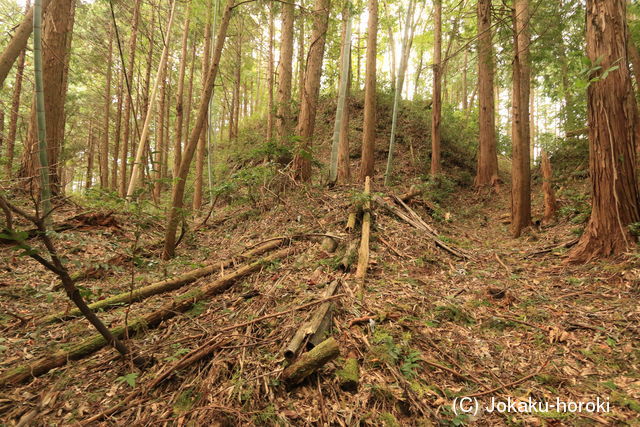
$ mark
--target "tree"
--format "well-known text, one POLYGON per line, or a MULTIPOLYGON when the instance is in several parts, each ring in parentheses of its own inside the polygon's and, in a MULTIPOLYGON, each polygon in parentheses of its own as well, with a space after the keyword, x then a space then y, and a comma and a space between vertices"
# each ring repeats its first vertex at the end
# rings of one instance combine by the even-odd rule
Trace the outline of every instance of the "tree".
POLYGON ((373 176, 374 170, 374 161, 376 130, 376 67, 377 45, 378 15, 378 0, 369 0, 368 7, 369 16, 368 20, 366 60, 365 95, 363 130, 363 139, 361 153, 361 162, 360 179, 363 183, 367 176, 373 176))
POLYGON ((569 261, 584 262, 599 256, 616 255, 629 250, 635 242, 628 229, 628 225, 640 221, 640 199, 638 193, 635 165, 637 134, 637 106, 628 67, 626 9, 625 0, 586 0, 586 46, 588 59, 595 65, 589 77, 591 83, 587 89, 590 155, 589 160, 592 189, 592 209, 589 222, 577 245, 570 252, 569 261))
POLYGON ((441 146, 440 124, 441 120, 441 108, 442 96, 441 91, 442 69, 442 0, 434 0, 434 20, 435 30, 433 74, 433 93, 431 138, 432 142, 431 147, 431 175, 435 176, 440 173, 441 165, 441 146))
POLYGON ((495 186, 499 183, 496 139, 494 93, 494 77, 493 52, 491 26, 491 0, 479 0, 477 8, 478 54, 478 89, 479 111, 479 140, 477 170, 475 181, 476 187, 495 186))
MULTIPOLYGON (((0 56, 0 88, 3 86, 4 82, 17 58, 19 57, 24 50, 26 46, 33 29, 34 8, 29 8, 28 3, 27 4, 27 12, 21 24, 17 27, 13 36, 0 56)), ((52 0, 43 0, 41 5, 43 15, 52 1, 52 0)))
POLYGON ((281 33, 280 56, 278 68, 278 86, 276 111, 276 132, 281 143, 287 143, 286 139, 290 136, 292 123, 291 112, 292 63, 293 57, 294 17, 294 4, 286 1, 282 6, 281 18, 282 22, 281 27, 281 33))
MULTIPOLYGON (((25 59, 25 51, 24 46, 19 53, 14 85, 9 121, 9 128, 6 143, 6 160, 5 169, 6 177, 10 179, 13 174, 13 165, 15 145, 17 132, 17 128, 20 106, 25 59)), ((30 0, 27 0, 26 7, 26 18, 30 10, 30 0)))
POLYGON ((409 40, 413 14, 413 0, 410 0, 406 12, 404 35, 402 41, 402 46, 400 66, 396 80, 396 85, 394 91, 394 98, 392 118, 392 124, 388 155, 387 164, 384 180, 384 184, 388 186, 391 173, 395 144, 396 132, 399 104, 401 98, 410 51, 410 45, 409 40))
MULTIPOLYGON (((42 37, 43 43, 48 48, 43 50, 43 87, 45 100, 44 104, 47 130, 46 135, 46 142, 49 172, 49 182, 52 194, 57 195, 61 192, 59 174, 60 167, 59 158, 64 139, 65 121, 65 105, 67 89, 67 81, 71 42, 75 10, 75 0, 55 0, 47 10, 44 20, 42 37)), ((36 157, 36 112, 37 104, 33 103, 32 118, 26 148, 23 154, 23 166, 20 176, 24 178, 33 178, 38 164, 36 157)))
POLYGON ((123 115, 124 125, 124 131, 120 148, 120 168, 119 173, 120 177, 119 186, 119 192, 122 197, 126 196, 127 192, 127 161, 129 146, 129 140, 131 132, 132 92, 136 47, 140 10, 141 0, 136 0, 133 9, 132 25, 128 48, 129 52, 128 64, 125 66, 123 57, 124 81, 124 111, 123 115))
POLYGON ((275 18, 274 9, 274 5, 271 1, 269 4, 269 32, 268 36, 269 40, 268 44, 269 46, 267 64, 268 64, 267 71, 268 100, 267 109, 267 120, 266 139, 270 141, 273 137, 273 133, 275 122, 274 99, 274 35, 275 29, 274 22, 275 18))
POLYGON ((176 111, 174 151, 173 176, 176 176, 181 160, 184 115, 184 85, 186 66, 188 62, 188 39, 190 26, 191 10, 191 2, 189 1, 187 5, 187 9, 185 13, 185 20, 183 26, 183 32, 181 44, 181 59, 179 68, 178 87, 176 97, 176 111))
POLYGON ((330 9, 330 0, 316 0, 314 6, 314 15, 312 32, 305 74, 305 83, 298 123, 297 132, 301 140, 294 159, 294 171, 296 178, 302 181, 311 181, 311 144, 314 133, 316 115, 325 45, 330 9))
POLYGON ((349 176, 349 171, 348 154, 349 150, 348 143, 348 129, 349 113, 347 101, 349 85, 351 48, 351 20, 350 11, 351 5, 348 0, 343 10, 343 24, 341 54, 339 92, 335 123, 333 134, 331 157, 329 182, 334 185, 340 176, 343 183, 349 176))
POLYGON ((189 137, 188 143, 185 148, 172 194, 172 204, 168 216, 164 243, 163 258, 168 259, 174 256, 176 239, 176 230, 182 214, 183 203, 186 180, 198 141, 208 115, 209 104, 218 70, 221 56, 232 12, 235 5, 235 0, 227 0, 216 39, 213 55, 204 83, 204 87, 197 112, 196 122, 189 137))
POLYGON ((113 29, 111 25, 109 25, 108 36, 108 61, 105 82, 105 108, 103 128, 103 138, 100 150, 100 186, 105 189, 109 187, 109 136, 110 116, 112 99, 111 98, 112 62, 113 46, 113 29))
POLYGON ((515 7, 513 14, 514 59, 513 63, 512 136, 513 141, 512 156, 512 176, 511 229, 513 237, 519 237, 523 229, 531 224, 530 155, 529 147, 530 143, 529 101, 530 83, 530 64, 529 49, 530 39, 528 26, 529 22, 529 15, 528 0, 515 0, 515 7))
MULTIPOLYGON (((196 151, 196 170, 194 184, 194 192, 192 202, 192 206, 194 210, 200 210, 202 206, 203 178, 205 152, 208 130, 208 118, 203 125, 196 151)), ((208 0, 207 5, 207 11, 205 32, 204 39, 204 54, 202 60, 202 76, 206 75, 206 71, 209 67, 211 46, 213 9, 212 0, 208 0)), ((207 119, 209 114, 210 105, 207 110, 207 119)), ((207 87, 203 87, 203 96, 207 87)))
MULTIPOLYGON (((138 145, 132 170, 132 174, 126 196, 131 199, 136 189, 141 185, 142 174, 141 176, 143 162, 153 113, 156 102, 158 89, 159 87, 163 90, 166 73, 172 27, 175 9, 177 2, 173 1, 170 14, 168 19, 165 42, 150 98, 150 102, 146 112, 145 120, 138 145)), ((159 108, 161 122, 160 127, 162 128, 162 118, 164 110, 164 102, 159 108)), ((162 94, 160 98, 165 98, 162 94)), ((160 135, 163 134, 161 129, 160 135)))

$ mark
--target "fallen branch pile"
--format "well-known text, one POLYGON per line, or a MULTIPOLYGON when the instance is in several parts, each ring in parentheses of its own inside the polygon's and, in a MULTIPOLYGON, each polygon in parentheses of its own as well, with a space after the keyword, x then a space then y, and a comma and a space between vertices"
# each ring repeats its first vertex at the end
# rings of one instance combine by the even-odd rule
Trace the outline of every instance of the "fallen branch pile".
POLYGON ((373 197, 373 201, 397 217, 421 231, 439 247, 453 255, 462 259, 469 259, 470 255, 468 252, 454 246, 446 243, 439 238, 437 231, 423 220, 416 212, 403 202, 401 198, 393 196, 394 200, 400 204, 405 210, 381 198, 380 196, 374 195, 373 197))
MULTIPOLYGON (((226 291, 234 283, 240 278, 259 270, 273 261, 289 256, 296 252, 296 247, 289 247, 280 250, 268 256, 247 265, 243 266, 228 274, 212 282, 178 296, 155 311, 136 319, 127 325, 110 330, 114 337, 119 338, 126 336, 130 337, 144 332, 159 325, 160 323, 188 310, 197 302, 226 291)), ((34 361, 4 372, 0 377, 0 386, 19 383, 33 377, 41 375, 55 368, 65 365, 68 360, 76 360, 84 357, 108 345, 106 341, 102 335, 96 334, 81 342, 34 361)))
MULTIPOLYGON (((274 249, 283 244, 287 239, 281 238, 263 243, 235 258, 218 263, 211 264, 201 268, 187 272, 172 278, 163 281, 157 282, 129 291, 121 293, 99 301, 88 305, 93 311, 110 308, 119 305, 140 301, 155 295, 172 291, 194 282, 198 279, 233 266, 240 261, 249 259, 274 249)), ((46 317, 42 319, 39 323, 46 324, 80 316, 81 314, 77 308, 69 311, 62 311, 46 317)))

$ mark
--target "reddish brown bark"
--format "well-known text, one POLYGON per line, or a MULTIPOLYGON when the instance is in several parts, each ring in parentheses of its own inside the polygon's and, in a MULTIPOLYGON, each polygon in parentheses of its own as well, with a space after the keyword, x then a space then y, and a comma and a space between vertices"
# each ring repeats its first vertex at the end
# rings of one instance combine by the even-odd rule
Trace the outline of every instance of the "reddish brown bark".
POLYGON ((512 219, 511 224, 513 237, 519 237, 523 229, 531 224, 530 160, 530 126, 529 121, 530 64, 529 51, 530 37, 528 28, 529 16, 528 0, 515 0, 515 6, 513 19, 514 23, 514 51, 513 74, 513 92, 512 109, 513 113, 512 130, 513 147, 512 152, 512 219))
POLYGON ((602 67, 590 77, 595 79, 588 88, 588 108, 590 159, 590 172, 592 184, 592 210, 589 222, 579 242, 570 252, 569 261, 584 262, 597 257, 616 255, 629 250, 635 243, 635 238, 630 235, 627 225, 640 221, 639 200, 635 170, 635 150, 637 134, 637 107, 628 66, 626 7, 624 0, 588 0, 586 19, 587 56, 594 64, 597 60, 602 67), (610 71, 605 79, 601 73, 610 71), (614 65, 620 68, 610 70, 614 65))
MULTIPOLYGON (((478 24, 478 83, 479 117, 479 141, 477 165, 477 173, 475 179, 476 187, 495 186, 499 184, 496 139, 494 93, 494 68, 491 23, 491 0, 479 0, 477 12, 478 24)), ((463 96, 466 100, 466 90, 463 96)))
POLYGON ((360 179, 363 183, 367 176, 373 176, 374 172, 374 160, 376 129, 376 66, 377 44, 378 16, 378 0, 369 0, 368 5, 368 10, 369 16, 368 27, 366 61, 365 92, 364 118, 363 129, 363 137, 361 153, 361 162, 360 179))
POLYGON ((316 0, 314 6, 314 18, 305 76, 305 84, 297 130, 300 140, 300 145, 294 158, 294 169, 296 178, 302 181, 311 181, 311 152, 312 140, 314 135, 315 121, 324 53, 330 8, 330 0, 316 0))

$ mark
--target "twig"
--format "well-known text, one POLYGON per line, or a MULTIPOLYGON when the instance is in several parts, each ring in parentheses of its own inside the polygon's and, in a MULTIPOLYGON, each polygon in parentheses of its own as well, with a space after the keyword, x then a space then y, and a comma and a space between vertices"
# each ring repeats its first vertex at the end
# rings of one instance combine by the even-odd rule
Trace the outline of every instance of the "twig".
POLYGON ((467 397, 477 397, 486 395, 494 393, 503 389, 511 387, 519 384, 523 382, 540 374, 540 372, 544 369, 551 359, 550 356, 541 367, 535 372, 531 374, 525 376, 520 379, 504 385, 499 386, 489 390, 468 395, 467 397))

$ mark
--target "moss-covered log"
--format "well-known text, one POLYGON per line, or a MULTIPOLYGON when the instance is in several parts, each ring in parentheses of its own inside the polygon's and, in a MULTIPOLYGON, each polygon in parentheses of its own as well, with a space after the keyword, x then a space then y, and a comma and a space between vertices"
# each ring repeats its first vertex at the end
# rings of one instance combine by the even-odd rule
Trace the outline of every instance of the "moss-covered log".
POLYGON ((340 386, 342 390, 349 391, 356 391, 359 383, 360 371, 357 359, 353 358, 348 358, 345 362, 342 369, 338 370, 336 374, 340 386))
MULTIPOLYGON (((295 252, 295 247, 289 247, 280 250, 266 257, 241 267, 230 273, 212 282, 178 296, 155 311, 131 321, 128 325, 128 336, 132 336, 157 326, 162 322, 190 309, 195 303, 225 291, 238 279, 259 270, 274 261, 288 256, 295 252)), ((77 344, 72 345, 57 351, 52 354, 23 365, 8 370, 0 375, 0 386, 20 383, 32 377, 41 375, 55 368, 65 365, 68 360, 76 360, 91 354, 107 345, 106 340, 100 335, 94 335, 77 344)), ((114 337, 119 338, 125 336, 126 327, 118 327, 110 330, 114 337)))
POLYGON ((338 345, 334 338, 330 337, 312 349, 312 350, 301 355, 298 360, 286 368, 282 374, 282 380, 288 385, 295 385, 300 383, 308 376, 319 369, 327 363, 339 356, 340 353, 338 345))
MULTIPOLYGON (((218 263, 211 264, 201 268, 187 272, 163 281, 157 282, 129 291, 121 293, 88 305, 93 311, 105 309, 119 305, 140 301, 155 295, 175 290, 193 282, 202 277, 210 275, 222 269, 228 268, 232 266, 236 263, 244 259, 249 259, 253 257, 264 253, 276 248, 282 244, 285 239, 280 239, 264 243, 242 254, 238 257, 233 259, 218 263)), ((43 318, 39 323, 46 324, 71 318, 81 316, 79 308, 67 311, 62 311, 43 318)))

